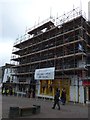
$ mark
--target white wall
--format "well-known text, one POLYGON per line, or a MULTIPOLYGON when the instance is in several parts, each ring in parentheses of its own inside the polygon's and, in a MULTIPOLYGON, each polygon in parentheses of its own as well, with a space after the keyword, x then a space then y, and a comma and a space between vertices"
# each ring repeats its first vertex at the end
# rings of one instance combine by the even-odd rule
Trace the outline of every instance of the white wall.
POLYGON ((12 69, 8 68, 4 70, 4 75, 3 80, 4 84, 8 79, 6 78, 11 77, 10 72, 10 70, 12 69))
POLYGON ((81 68, 84 67, 85 69, 86 64, 85 60, 81 61, 83 60, 79 60, 77 64, 77 67, 81 68))
POLYGON ((16 76, 12 76, 14 77, 12 79, 14 83, 18 83, 19 82, 16 76))
MULTIPOLYGON (((84 89, 82 85, 82 81, 79 81, 79 96, 78 95, 78 85, 77 87, 78 83, 78 77, 76 76, 72 76, 71 79, 70 93, 70 101, 77 102, 78 102, 78 97, 79 97, 79 101, 80 103, 84 103, 84 89)), ((80 79, 79 78, 79 80, 80 80, 80 79)))
POLYGON ((78 90, 77 86, 70 86, 70 101, 77 102, 78 102, 78 90))
POLYGON ((85 87, 81 86, 79 88, 79 101, 80 103, 84 103, 84 88, 85 87))
POLYGON ((38 79, 36 83, 36 87, 37 95, 41 94, 40 93, 40 81, 38 79))
POLYGON ((2 78, 0 78, 0 84, 2 82, 2 78))

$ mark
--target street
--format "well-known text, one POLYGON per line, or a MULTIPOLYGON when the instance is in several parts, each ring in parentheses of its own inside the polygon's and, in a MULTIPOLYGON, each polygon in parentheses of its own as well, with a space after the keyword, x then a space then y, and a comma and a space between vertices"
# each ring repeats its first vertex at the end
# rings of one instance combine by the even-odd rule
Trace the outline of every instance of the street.
POLYGON ((2 114, 2 118, 8 118, 9 111, 9 107, 15 106, 19 107, 17 106, 22 107, 28 107, 34 105, 32 104, 40 105, 41 107, 41 111, 40 113, 35 115, 27 116, 27 118, 88 118, 88 106, 86 105, 75 103, 77 104, 71 103, 66 103, 66 105, 61 105, 60 103, 61 110, 58 110, 57 107, 57 105, 55 109, 52 109, 53 103, 53 101, 51 100, 47 100, 35 98, 27 98, 23 97, 11 96, 3 96, 2 99, 0 94, 0 119, 1 117, 1 112, 2 114), (1 103, 2 105, 2 111, 1 108, 1 103))

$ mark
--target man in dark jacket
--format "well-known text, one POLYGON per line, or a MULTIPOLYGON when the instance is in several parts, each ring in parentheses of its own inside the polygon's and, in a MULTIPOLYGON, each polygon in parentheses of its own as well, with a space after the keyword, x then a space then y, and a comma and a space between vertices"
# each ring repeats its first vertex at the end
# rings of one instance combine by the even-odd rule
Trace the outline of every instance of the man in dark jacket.
POLYGON ((66 101, 66 93, 65 88, 62 89, 61 98, 62 104, 65 105, 66 101))
POLYGON ((60 110, 59 98, 60 96, 60 92, 57 88, 56 93, 54 97, 54 104, 52 108, 53 109, 55 109, 56 103, 58 107, 58 110, 60 110))

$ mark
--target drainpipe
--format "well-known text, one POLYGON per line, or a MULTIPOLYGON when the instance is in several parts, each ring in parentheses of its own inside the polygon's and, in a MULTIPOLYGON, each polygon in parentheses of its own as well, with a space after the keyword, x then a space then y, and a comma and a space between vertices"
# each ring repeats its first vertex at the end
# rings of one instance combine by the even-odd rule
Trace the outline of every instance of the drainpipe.
POLYGON ((79 75, 78 78, 77 84, 78 90, 78 94, 77 92, 78 96, 78 104, 79 102, 79 75))

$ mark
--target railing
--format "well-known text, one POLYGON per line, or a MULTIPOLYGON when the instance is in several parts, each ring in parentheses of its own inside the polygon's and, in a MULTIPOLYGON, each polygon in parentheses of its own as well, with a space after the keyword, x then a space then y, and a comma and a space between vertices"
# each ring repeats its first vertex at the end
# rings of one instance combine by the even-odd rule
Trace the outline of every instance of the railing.
POLYGON ((49 18, 36 25, 31 28, 27 30, 27 33, 22 36, 17 38, 15 43, 13 44, 15 45, 27 40, 28 40, 28 39, 33 37, 33 35, 29 35, 28 32, 31 31, 40 26, 49 21, 51 21, 55 24, 57 25, 55 26, 62 26, 62 24, 67 22, 73 19, 82 15, 86 20, 86 16, 85 12, 84 12, 81 10, 80 10, 79 6, 78 8, 76 8, 69 12, 55 19, 52 17, 49 18))
POLYGON ((67 22, 77 17, 82 16, 86 19, 86 15, 84 11, 80 10, 80 8, 78 7, 69 12, 61 16, 56 19, 56 24, 57 26, 60 25, 58 26, 62 25, 62 24, 67 22))

